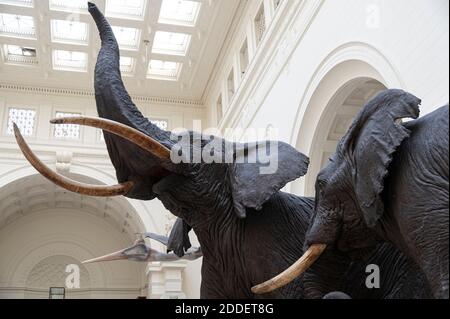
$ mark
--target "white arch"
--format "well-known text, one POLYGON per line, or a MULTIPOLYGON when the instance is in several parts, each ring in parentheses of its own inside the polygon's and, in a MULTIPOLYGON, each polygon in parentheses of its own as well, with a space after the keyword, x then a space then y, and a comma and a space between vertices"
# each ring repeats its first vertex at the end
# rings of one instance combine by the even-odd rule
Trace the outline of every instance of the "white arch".
MULTIPOLYGON (((129 245, 129 239, 124 237, 113 226, 106 223, 99 217, 88 214, 81 216, 79 211, 74 209, 63 209, 57 208, 43 211, 38 214, 30 214, 18 219, 4 229, 0 236, 15 241, 3 246, 3 253, 9 257, 3 260, 1 277, 6 285, 0 288, 15 288, 19 290, 26 288, 27 280, 32 269, 41 261, 53 256, 69 256, 80 262, 129 245), (48 233, 41 227, 58 219, 65 221, 61 229, 55 228, 50 229, 48 233), (103 240, 99 240, 92 231, 79 231, 88 228, 102 230, 103 240), (86 227, 80 228, 74 227, 73 232, 68 225, 79 225, 80 220, 86 227), (36 228, 41 230, 36 232, 27 232, 36 228)), ((132 289, 135 293, 145 285, 144 276, 145 265, 126 263, 119 264, 109 263, 100 263, 86 267, 90 280, 90 287, 81 288, 94 293, 126 293, 132 289), (117 277, 118 273, 125 274, 124 277, 117 277)))
MULTIPOLYGON (((329 103, 342 88, 352 81, 363 78, 367 78, 376 80, 389 88, 401 88, 406 89, 405 84, 389 59, 374 47, 364 43, 356 42, 352 42, 343 45, 332 51, 320 64, 309 82, 300 102, 292 135, 290 141, 291 145, 295 145, 303 153, 311 155, 313 152, 315 137, 320 127, 321 120, 328 111, 329 103)), ((296 194, 303 195, 307 194, 307 185, 310 185, 316 178, 310 174, 306 176, 293 183, 290 190, 296 194)))
MULTIPOLYGON (((129 199, 124 197, 125 201, 131 207, 130 211, 134 220, 138 226, 140 232, 156 232, 160 231, 158 224, 154 219, 148 207, 141 201, 129 199)), ((107 185, 118 183, 116 177, 110 174, 93 167, 79 164, 71 164, 71 173, 72 173, 88 177, 99 183, 107 185)), ((25 165, 15 169, 10 170, 5 173, 0 175, 0 189, 15 181, 39 174, 34 168, 29 165, 25 165)))
MULTIPOLYGON (((82 247, 79 243, 79 239, 75 238, 69 240, 66 236, 49 236, 40 246, 24 253, 21 262, 17 263, 17 268, 13 269, 13 271, 8 282, 18 284, 25 288, 26 285, 26 281, 30 273, 37 264, 46 258, 61 255, 66 255, 77 260, 86 260, 83 258, 90 258, 91 254, 82 247)), ((92 267, 87 269, 91 282, 91 286, 97 288, 102 288, 106 287, 106 275, 104 269, 100 267, 92 267)))

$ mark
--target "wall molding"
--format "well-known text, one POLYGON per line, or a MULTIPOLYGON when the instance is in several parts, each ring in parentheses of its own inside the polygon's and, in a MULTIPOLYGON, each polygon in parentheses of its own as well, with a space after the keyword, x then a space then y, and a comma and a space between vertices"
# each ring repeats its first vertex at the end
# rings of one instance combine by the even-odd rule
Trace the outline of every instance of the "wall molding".
POLYGON ((241 127, 246 128, 252 120, 259 110, 268 94, 279 77, 289 64, 289 60, 303 37, 305 35, 323 4, 324 0, 308 1, 288 1, 281 7, 282 11, 275 18, 268 30, 254 58, 249 67, 247 75, 244 78, 232 102, 229 106, 219 126, 220 129, 241 127))
MULTIPOLYGON (((31 86, 16 84, 0 83, 0 90, 32 94, 43 94, 61 96, 67 96, 89 98, 94 98, 96 94, 92 91, 75 89, 43 87, 31 86)), ((147 96, 131 95, 132 99, 136 102, 167 105, 166 104, 196 108, 205 108, 203 101, 198 100, 189 100, 173 98, 157 97, 147 96)))

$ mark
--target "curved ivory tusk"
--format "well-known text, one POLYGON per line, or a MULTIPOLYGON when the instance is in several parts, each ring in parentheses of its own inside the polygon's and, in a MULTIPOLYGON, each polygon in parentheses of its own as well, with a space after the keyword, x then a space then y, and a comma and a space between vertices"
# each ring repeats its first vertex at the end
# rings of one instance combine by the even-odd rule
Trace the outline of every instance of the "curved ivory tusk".
POLYGON ((311 267, 324 251, 328 245, 322 244, 315 244, 310 247, 299 260, 284 272, 266 282, 256 286, 252 288, 252 292, 256 294, 265 294, 280 288, 290 283, 291 282, 311 267))
POLYGON ((31 150, 21 134, 19 129, 15 123, 13 123, 16 140, 22 152, 26 158, 35 169, 45 177, 57 185, 69 191, 84 195, 102 197, 109 197, 123 195, 127 194, 133 187, 133 182, 128 182, 112 186, 101 186, 85 184, 75 181, 53 171, 41 161, 37 157, 31 150))
POLYGON ((59 118, 49 121, 53 124, 73 124, 93 127, 103 130, 121 137, 133 143, 154 155, 162 159, 170 159, 170 150, 149 136, 135 129, 118 122, 100 118, 82 117, 67 117, 65 118, 59 118))

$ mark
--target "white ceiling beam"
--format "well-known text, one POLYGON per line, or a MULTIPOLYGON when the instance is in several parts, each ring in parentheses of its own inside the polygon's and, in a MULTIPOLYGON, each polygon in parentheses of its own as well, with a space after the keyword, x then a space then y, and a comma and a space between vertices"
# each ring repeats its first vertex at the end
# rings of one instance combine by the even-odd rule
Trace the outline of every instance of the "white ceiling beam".
MULTIPOLYGON (((189 27, 177 25, 163 24, 158 23, 161 8, 162 0, 148 0, 142 20, 127 18, 107 17, 113 26, 131 27, 140 29, 142 33, 139 45, 139 50, 121 50, 121 55, 136 58, 135 73, 126 77, 127 87, 131 94, 148 97, 160 96, 172 99, 186 99, 201 103, 202 94, 214 65, 212 63, 217 57, 221 44, 217 39, 222 37, 228 31, 227 27, 220 29, 222 21, 231 21, 235 12, 232 4, 240 0, 213 1, 213 0, 197 1, 202 3, 202 8, 195 27, 189 27), (188 56, 176 56, 152 53, 154 35, 157 30, 192 34, 188 56), (147 78, 148 62, 152 59, 178 62, 183 64, 178 81, 155 80, 147 78), (207 66, 199 67, 199 61, 207 61, 207 66), (148 48, 143 44, 144 40, 148 41, 148 48), (214 34, 210 34, 212 29, 214 34)), ((49 0, 36 0, 34 9, 9 5, 0 5, 0 12, 32 16, 35 18, 37 39, 31 39, 0 36, 0 46, 7 44, 36 48, 39 64, 33 68, 14 64, 4 64, 0 57, 0 67, 5 78, 14 83, 25 83, 29 85, 54 87, 69 86, 74 86, 79 89, 92 90, 93 86, 94 70, 100 46, 100 42, 97 29, 93 20, 87 11, 79 12, 66 12, 49 9, 49 0), (73 20, 88 23, 89 27, 88 45, 81 45, 51 42, 51 19, 62 20, 73 20), (52 54, 53 49, 87 52, 88 56, 88 72, 53 71, 52 54)), ((101 11, 105 12, 106 0, 94 0, 101 11)))
POLYGON ((50 23, 48 22, 49 10, 49 1, 47 0, 34 1, 36 10, 35 21, 38 39, 38 43, 41 45, 37 49, 40 51, 38 52, 39 58, 39 64, 41 68, 44 78, 48 78, 52 71, 52 55, 50 43, 51 43, 51 36, 50 23))
POLYGON ((135 75, 135 77, 138 81, 138 83, 141 83, 147 79, 148 64, 151 59, 151 53, 153 45, 154 39, 155 24, 158 19, 161 6, 161 0, 148 0, 144 18, 141 36, 141 40, 135 75))
MULTIPOLYGON (((0 4, 0 11, 1 13, 5 13, 17 15, 29 16, 33 16, 35 11, 35 9, 31 7, 21 7, 9 5, 6 5, 0 4)), ((39 1, 35 1, 35 2, 39 2, 42 0, 37 0, 39 1)))

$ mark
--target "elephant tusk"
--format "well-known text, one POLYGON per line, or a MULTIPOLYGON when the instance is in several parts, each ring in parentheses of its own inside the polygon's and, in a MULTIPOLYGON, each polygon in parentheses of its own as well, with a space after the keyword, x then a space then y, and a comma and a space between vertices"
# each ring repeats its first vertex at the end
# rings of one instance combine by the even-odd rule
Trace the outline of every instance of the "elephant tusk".
POLYGON ((57 185, 69 191, 84 195, 102 197, 107 197, 123 195, 127 194, 133 187, 133 182, 128 182, 112 186, 101 186, 85 184, 75 181, 53 171, 40 160, 36 156, 29 147, 21 134, 19 129, 15 123, 13 123, 15 136, 17 142, 22 152, 26 158, 35 169, 45 177, 57 185))
POLYGON ((328 245, 322 244, 315 244, 310 247, 296 263, 282 273, 275 277, 263 283, 252 288, 252 292, 256 294, 265 294, 280 288, 288 284, 309 269, 325 250, 328 245))
POLYGON ((121 137, 133 143, 161 159, 170 159, 170 150, 156 140, 145 134, 135 129, 121 123, 101 118, 79 117, 67 117, 65 118, 59 118, 49 121, 53 124, 74 124, 98 128, 121 137))

